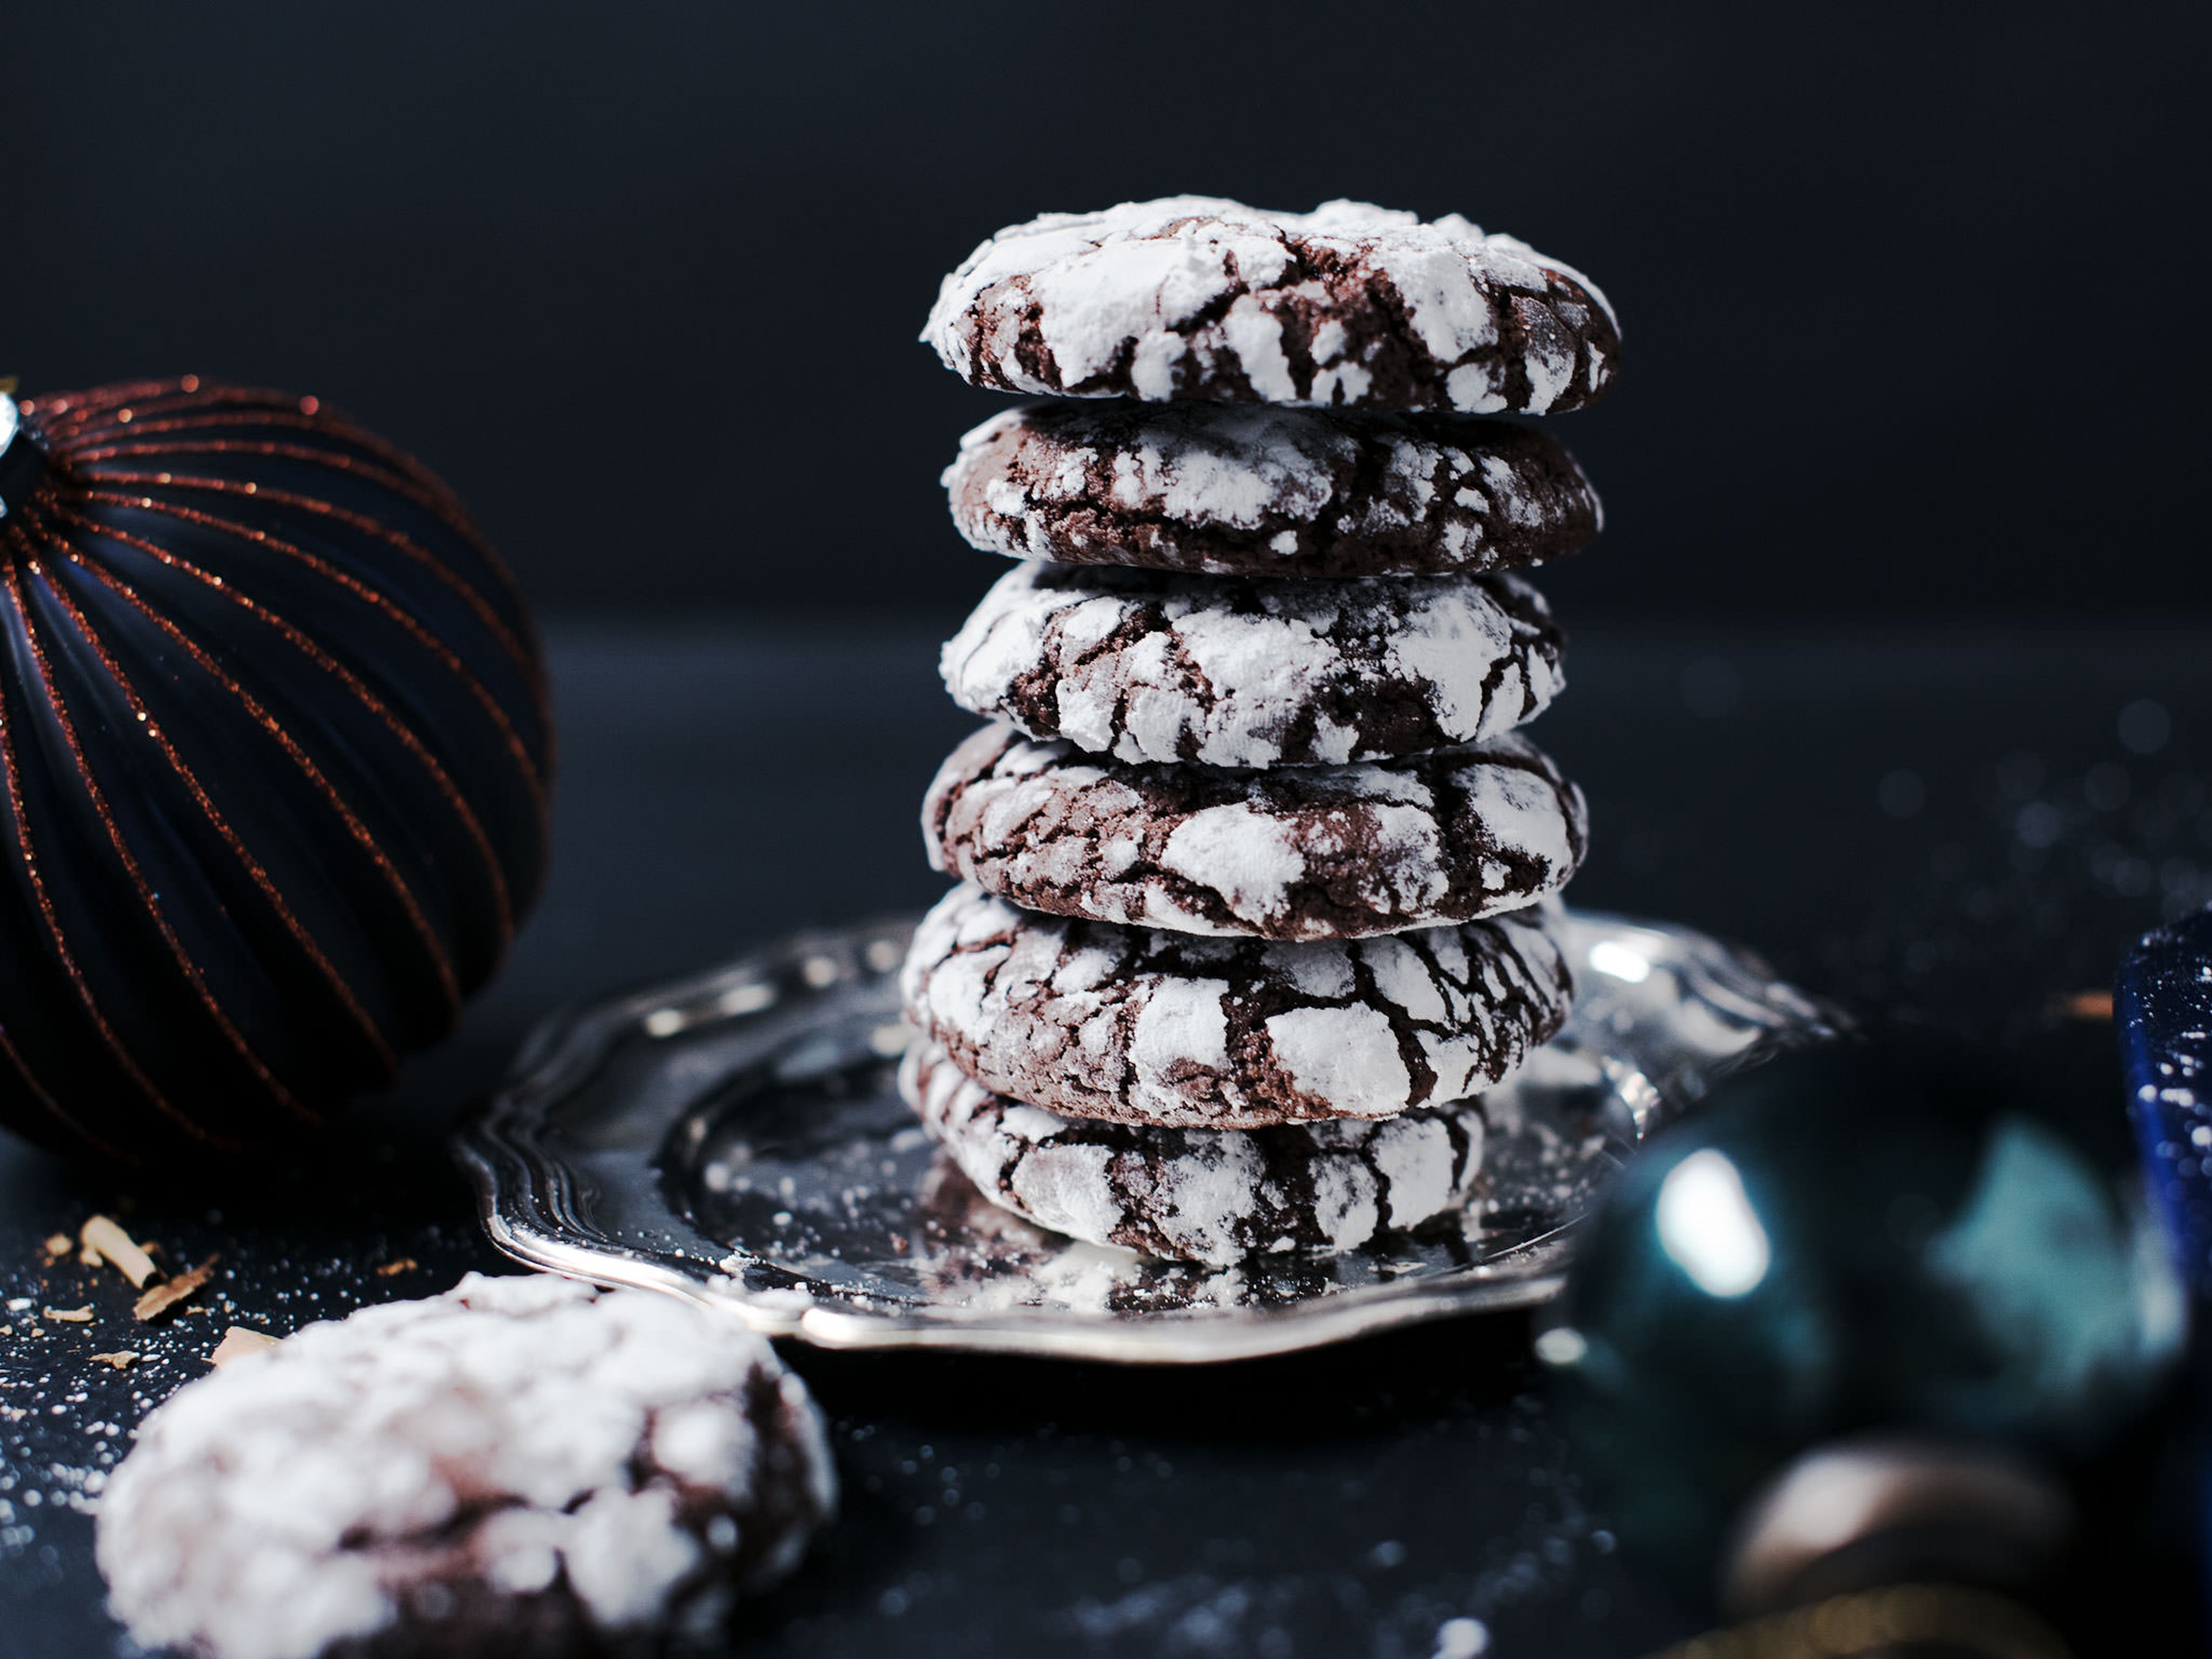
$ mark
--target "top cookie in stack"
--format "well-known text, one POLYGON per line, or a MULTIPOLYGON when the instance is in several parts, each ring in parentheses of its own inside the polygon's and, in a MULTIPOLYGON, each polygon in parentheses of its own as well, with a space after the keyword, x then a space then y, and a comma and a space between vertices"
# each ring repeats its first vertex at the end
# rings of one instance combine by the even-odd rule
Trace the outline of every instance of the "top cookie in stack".
POLYGON ((1352 203, 1276 215, 1212 198, 1182 198, 1040 219, 999 232, 946 279, 923 338, 971 384, 1067 399, 1012 408, 969 434, 945 480, 963 536, 1024 562, 995 586, 943 654, 954 699, 993 721, 953 753, 929 790, 923 820, 932 864, 963 879, 918 929, 902 988, 921 1035, 905 1084, 926 1124, 988 1195, 1079 1238, 1212 1262, 1280 1248, 1347 1249, 1463 1206, 1481 1159, 1480 1100, 1559 1026, 1571 994, 1553 897, 1583 859, 1587 823, 1581 793, 1516 732, 1561 690, 1561 637, 1538 592, 1510 572, 1577 550, 1600 528, 1599 501, 1568 453, 1533 428, 1468 416, 1571 410, 1604 394, 1618 363, 1618 325, 1594 284, 1510 237, 1352 203))
POLYGON ((979 386, 1047 396, 1299 405, 1355 410, 1546 414, 1592 404, 1609 388, 1618 360, 1619 331, 1609 305, 1588 278, 1509 236, 1486 234, 1456 214, 1425 222, 1412 214, 1339 200, 1306 214, 1266 213, 1224 199, 1181 196, 1085 214, 1048 214, 997 233, 945 280, 922 337, 953 371, 979 386))

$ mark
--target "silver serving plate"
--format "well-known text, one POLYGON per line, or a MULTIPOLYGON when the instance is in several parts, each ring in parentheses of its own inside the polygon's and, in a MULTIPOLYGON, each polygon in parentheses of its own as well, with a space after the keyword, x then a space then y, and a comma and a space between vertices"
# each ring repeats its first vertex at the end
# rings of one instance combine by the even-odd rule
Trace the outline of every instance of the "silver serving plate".
POLYGON ((904 920, 803 936, 723 968, 550 1018, 526 1043, 502 1091, 459 1141, 494 1244, 527 1265, 592 1281, 665 1291, 731 1310, 757 1329, 836 1348, 933 1347, 1132 1362, 1207 1362, 1290 1352, 1442 1316, 1535 1304, 1560 1289, 1577 1224, 1638 1141, 1729 1070, 1773 1050, 1832 1036, 1837 1018, 1741 954, 1685 929, 1577 912, 1567 936, 1580 994, 1567 1026, 1517 1077, 1485 1097, 1489 1134, 1480 1190, 1463 1212, 1347 1255, 1265 1255, 1226 1270, 1156 1261, 1048 1234, 991 1205, 933 1148, 896 1093, 892 1073, 913 1033, 900 1018, 895 980, 913 923, 904 920))

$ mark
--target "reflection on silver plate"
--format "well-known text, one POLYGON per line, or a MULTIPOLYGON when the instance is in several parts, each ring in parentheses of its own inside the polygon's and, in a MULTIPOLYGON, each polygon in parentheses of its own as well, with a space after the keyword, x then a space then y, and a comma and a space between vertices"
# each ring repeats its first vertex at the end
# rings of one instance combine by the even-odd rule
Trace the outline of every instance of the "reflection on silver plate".
POLYGON ((926 1346, 1144 1362, 1205 1362, 1286 1352, 1446 1314, 1534 1304, 1559 1289, 1576 1223, 1637 1141, 1728 1070, 1773 1049, 1831 1036, 1835 1018, 1751 959, 1687 930, 1577 912, 1569 927, 1580 997, 1566 1028, 1520 1075, 1485 1098, 1491 1130, 1481 1191, 1463 1213, 1346 1255, 1269 1255, 1227 1270, 1158 1261, 1048 1234, 990 1205, 933 1149, 896 1093, 891 1075, 911 1033, 900 1019, 894 981, 912 923, 903 921, 803 937, 723 969, 553 1018, 532 1036, 502 1091, 459 1142, 493 1243, 523 1262, 583 1279, 663 1290, 727 1308, 761 1330, 841 1348, 926 1346))

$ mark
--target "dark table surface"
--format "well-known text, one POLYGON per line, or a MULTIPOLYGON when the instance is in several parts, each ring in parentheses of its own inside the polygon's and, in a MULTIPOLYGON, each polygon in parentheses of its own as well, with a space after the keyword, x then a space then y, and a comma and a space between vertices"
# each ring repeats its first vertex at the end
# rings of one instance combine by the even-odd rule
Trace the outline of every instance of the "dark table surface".
MULTIPOLYGON (((793 928, 925 905, 942 887, 921 859, 915 811, 935 760, 972 724, 935 691, 933 634, 729 627, 555 629, 551 645, 564 740, 552 884, 512 963, 449 1045, 420 1060, 313 1164, 279 1177, 163 1188, 0 1146, 0 1655, 62 1659, 136 1651, 101 1611, 90 1507, 143 1413, 194 1375, 226 1323, 283 1332, 374 1299, 434 1292, 470 1268, 499 1268, 443 1148, 451 1117, 489 1088, 531 1023, 562 1003, 695 967, 793 928), (208 1305, 155 1328, 133 1327, 118 1278, 45 1260, 39 1242, 104 1209, 179 1261, 221 1253, 208 1305), (89 1357, 125 1347, 145 1357, 122 1372, 89 1357), (43 1317, 88 1304, 89 1324, 43 1317)), ((1694 1632, 1696 1610, 1638 1574, 1595 1511, 1520 1316, 1462 1321, 1289 1359, 1166 1371, 962 1358, 789 1353, 833 1420, 846 1510, 795 1582, 742 1615, 733 1652, 1431 1656, 1446 1620, 1480 1620, 1494 1655, 1630 1656, 1694 1632)), ((1595 845, 1577 902, 1682 920, 1755 947, 1799 983, 1850 1002, 2002 1038, 2020 1034, 2060 994, 2106 985, 2120 950, 2161 917, 2212 898, 2212 636, 1830 636, 1786 630, 1738 638, 1606 637, 1577 641, 1571 690, 1537 731, 1592 797, 1595 845)))

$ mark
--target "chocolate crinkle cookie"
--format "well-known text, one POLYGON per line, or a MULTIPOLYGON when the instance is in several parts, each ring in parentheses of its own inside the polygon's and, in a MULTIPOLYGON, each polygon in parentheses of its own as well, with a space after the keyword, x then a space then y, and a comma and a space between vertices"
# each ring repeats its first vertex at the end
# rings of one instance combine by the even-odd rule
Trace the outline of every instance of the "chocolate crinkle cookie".
POLYGON ((1564 686, 1561 635, 1537 591, 1511 574, 1310 580, 1176 574, 1146 570, 1024 562, 999 580, 941 653, 940 672, 954 700, 977 714, 1005 719, 1033 738, 1065 738, 1079 748, 1129 761, 1195 761, 1237 768, 1367 760, 1485 740, 1536 717, 1564 686))
POLYGON ((316 1326, 185 1387, 151 1416, 102 1498, 97 1551, 116 1613, 145 1645, 172 1644, 207 1659, 420 1659, 431 1656, 592 1656, 653 1652, 670 1637, 710 1635, 734 1601, 786 1577, 835 1506, 834 1474, 815 1407, 765 1340, 730 1319, 643 1291, 600 1291, 553 1277, 471 1277, 443 1297, 376 1306, 316 1326))
POLYGON ((1588 822, 1581 793, 1537 748, 1516 735, 1385 762, 1247 771, 1182 763, 1102 763, 1060 741, 1036 742, 1000 723, 975 732, 944 763, 925 799, 922 826, 932 865, 1030 909, 1208 935, 1247 935, 1287 940, 1351 938, 1464 921, 1525 907, 1563 886, 1582 861, 1588 822))
POLYGON ((1605 298, 1585 276, 1507 235, 1488 234, 1456 215, 1431 221, 1361 203, 1334 200, 1307 214, 1264 211, 1223 199, 1181 196, 1079 214, 1050 214, 997 232, 945 280, 922 336, 948 367, 977 386, 1045 395, 1306 404, 1376 410, 1547 413, 1591 404, 1610 386, 1620 354, 1619 326, 1605 298))
POLYGON ((1241 1129, 1330 1117, 1382 1117, 1474 1092, 1504 1079, 1563 1024, 1572 994, 1571 975, 1555 931, 1564 914, 1553 901, 1485 920, 1365 939, 1293 943, 1206 937, 1025 912, 971 885, 951 891, 920 923, 901 978, 908 1017, 967 1074, 993 1091, 1063 1115, 1130 1123, 1241 1129))
POLYGON ((910 1049, 901 1073, 901 1088, 930 1133, 972 1182, 1005 1207, 1045 1228, 1092 1243, 1118 1245, 1152 1256, 1224 1266, 1250 1255, 1304 1249, 1327 1253, 1355 1249, 1384 1233, 1407 1231, 1466 1205, 1480 1170, 1485 1127, 1479 1101, 1465 1100, 1379 1121, 1335 1120, 1237 1133, 1200 1128, 1149 1127, 1066 1118, 993 1092, 967 1077, 933 1044, 910 1049))
POLYGON ((1082 564, 1130 565, 1194 573, 1318 577, 1470 573, 1530 565, 1578 550, 1602 528, 1600 500, 1569 453, 1546 434, 1506 422, 1443 416, 1354 416, 1271 406, 1048 402, 1011 409, 969 432, 944 478, 957 527, 973 546, 1012 556, 1082 564))

